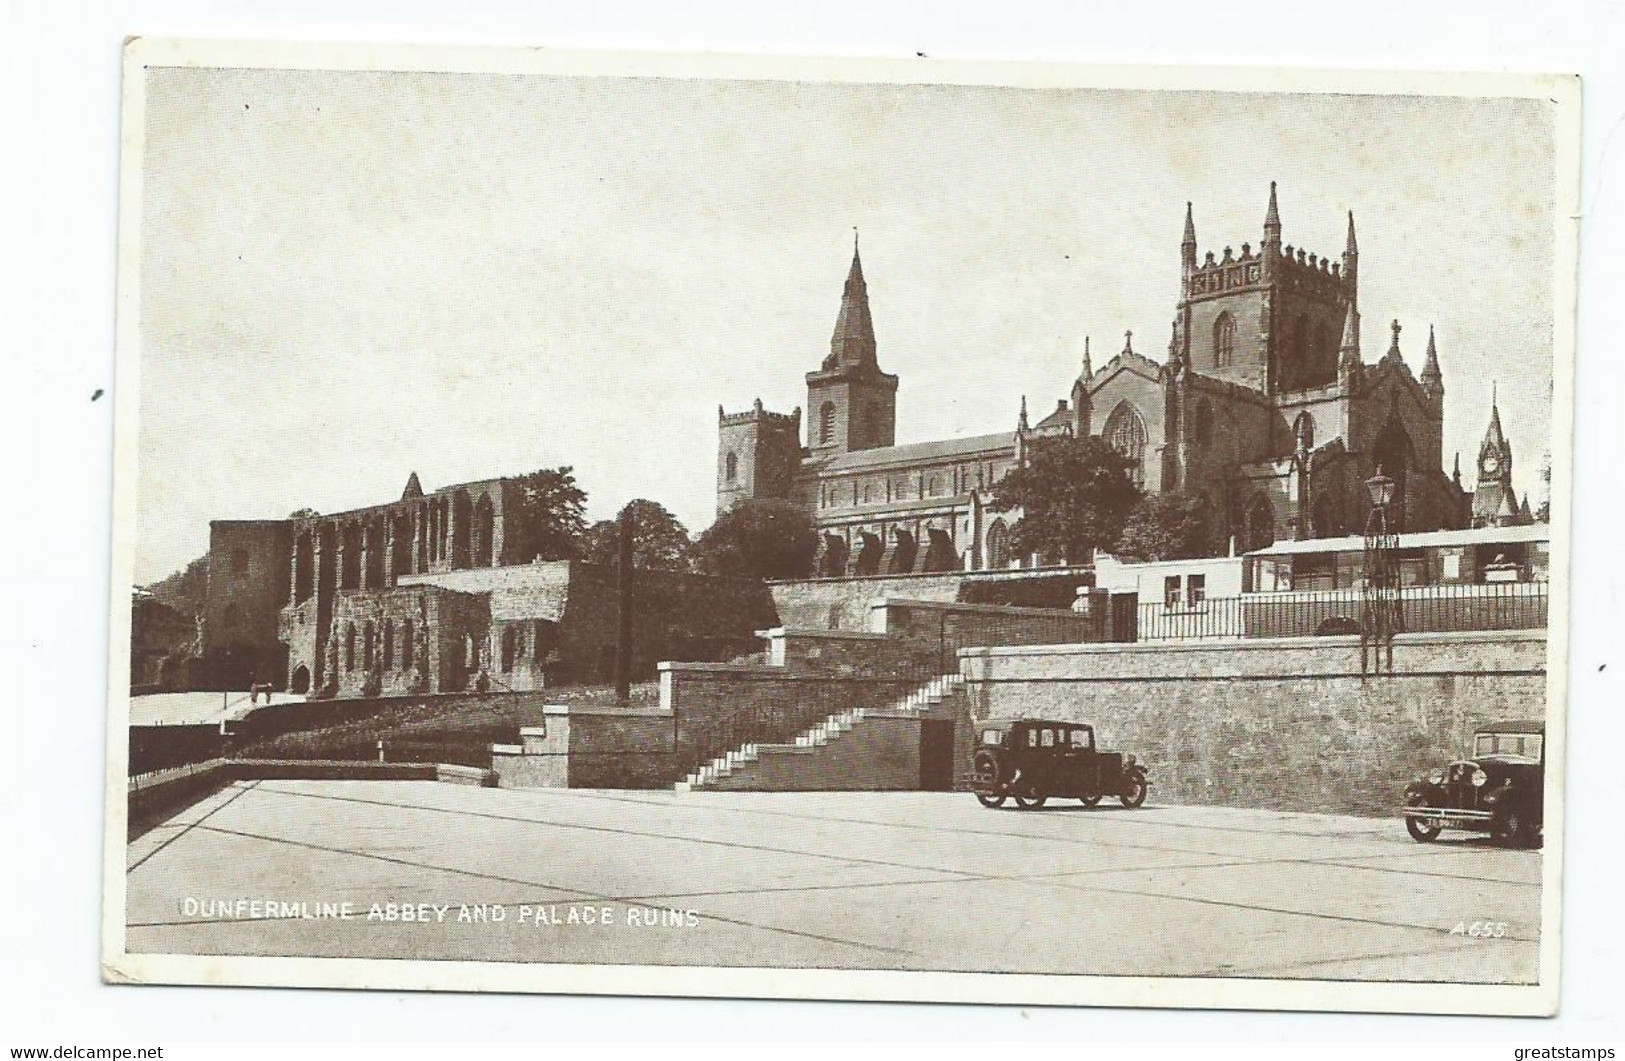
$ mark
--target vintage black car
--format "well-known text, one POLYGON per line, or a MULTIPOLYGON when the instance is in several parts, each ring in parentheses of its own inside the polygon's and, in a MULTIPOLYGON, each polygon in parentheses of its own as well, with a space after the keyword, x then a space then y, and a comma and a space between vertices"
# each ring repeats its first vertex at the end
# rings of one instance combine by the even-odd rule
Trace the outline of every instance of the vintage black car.
POLYGON ((1471 757, 1449 763, 1410 783, 1406 788, 1403 812, 1410 835, 1419 842, 1432 842, 1445 828, 1489 833, 1504 844, 1538 845, 1543 825, 1544 723, 1519 720, 1487 726, 1476 732, 1471 757))
POLYGON ((1085 724, 1036 719, 1021 719, 981 724, 973 764, 972 789, 984 807, 999 808, 1011 797, 1022 810, 1042 807, 1049 797, 1075 798, 1091 808, 1106 796, 1117 796, 1125 808, 1138 808, 1146 798, 1148 785, 1145 767, 1138 765, 1134 756, 1096 749, 1093 727, 1085 724))

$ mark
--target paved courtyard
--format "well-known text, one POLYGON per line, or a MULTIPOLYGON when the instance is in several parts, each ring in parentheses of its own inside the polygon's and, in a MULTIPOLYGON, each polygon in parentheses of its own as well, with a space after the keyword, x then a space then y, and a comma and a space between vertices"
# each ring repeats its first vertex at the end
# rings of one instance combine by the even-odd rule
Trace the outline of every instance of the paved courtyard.
POLYGON ((1537 972, 1540 852, 1501 850, 1458 833, 1430 846, 1411 842, 1400 821, 1187 806, 1083 809, 1069 800, 1038 812, 986 811, 968 794, 694 793, 485 789, 424 782, 259 781, 239 783, 192 807, 128 845, 128 948, 133 952, 1046 972, 1065 973, 1496 982, 1534 982, 1537 972), (1501 938, 1475 938, 1452 929, 1484 920, 1505 923, 1501 938), (267 921, 253 900, 274 900, 284 917, 267 921))

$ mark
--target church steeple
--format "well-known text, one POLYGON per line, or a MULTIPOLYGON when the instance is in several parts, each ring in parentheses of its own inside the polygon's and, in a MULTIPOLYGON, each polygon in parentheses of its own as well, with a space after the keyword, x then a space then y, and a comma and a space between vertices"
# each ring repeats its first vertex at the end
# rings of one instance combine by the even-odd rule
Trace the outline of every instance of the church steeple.
POLYGON ((895 443, 895 414, 898 377, 882 372, 877 364, 875 335, 855 229, 853 253, 828 354, 818 370, 806 375, 807 391, 808 448, 817 453, 838 453, 890 446, 895 443))
POLYGON ((823 364, 826 370, 844 366, 877 366, 877 349, 856 232, 854 232, 853 256, 843 290, 841 303, 831 343, 830 354, 823 364))
POLYGON ((1280 243, 1282 230, 1278 207, 1276 182, 1271 181, 1266 217, 1264 223, 1264 241, 1266 245, 1273 244, 1278 247, 1280 243))

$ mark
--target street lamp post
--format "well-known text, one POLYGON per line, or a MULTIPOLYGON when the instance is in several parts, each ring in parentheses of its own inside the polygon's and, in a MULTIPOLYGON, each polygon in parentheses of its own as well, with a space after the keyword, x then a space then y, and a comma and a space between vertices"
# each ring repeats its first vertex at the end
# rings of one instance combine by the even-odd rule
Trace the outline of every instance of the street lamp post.
POLYGON ((1364 552, 1364 591, 1361 642, 1362 673, 1369 673, 1374 663, 1384 671, 1392 672, 1392 643, 1394 635, 1402 626, 1401 602, 1397 576, 1392 555, 1397 546, 1397 536, 1389 528, 1388 513, 1396 488, 1395 480, 1385 475, 1379 465, 1374 476, 1365 483, 1370 502, 1365 529, 1364 552))

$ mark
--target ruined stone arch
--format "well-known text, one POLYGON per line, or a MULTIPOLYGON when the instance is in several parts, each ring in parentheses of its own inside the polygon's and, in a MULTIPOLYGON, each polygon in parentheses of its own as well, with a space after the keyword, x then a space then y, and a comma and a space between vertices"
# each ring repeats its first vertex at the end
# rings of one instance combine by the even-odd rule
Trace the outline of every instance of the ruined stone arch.
POLYGON ((495 527, 494 506, 488 493, 482 493, 474 504, 472 514, 472 565, 478 567, 489 567, 494 565, 494 539, 495 527))

